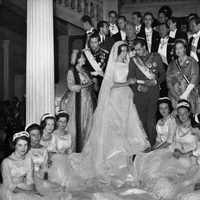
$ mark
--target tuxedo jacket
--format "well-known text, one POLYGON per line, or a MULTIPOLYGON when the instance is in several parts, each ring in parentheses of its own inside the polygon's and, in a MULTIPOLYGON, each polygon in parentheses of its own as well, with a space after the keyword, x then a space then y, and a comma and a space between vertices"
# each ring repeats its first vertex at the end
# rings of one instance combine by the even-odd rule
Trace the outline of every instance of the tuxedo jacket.
POLYGON ((113 35, 112 38, 113 38, 115 42, 123 40, 122 39, 120 30, 119 32, 113 35))
POLYGON ((112 47, 115 42, 115 41, 112 37, 108 36, 106 36, 105 39, 106 40, 102 43, 100 45, 101 48, 107 50, 109 52, 110 52, 112 47))
MULTIPOLYGON (((152 43, 151 48, 151 52, 157 52, 158 50, 159 41, 160 37, 159 38, 159 33, 154 30, 153 29, 152 37, 152 41, 151 45, 152 43)), ((137 38, 139 38, 145 40, 146 44, 146 48, 147 46, 148 48, 147 43, 145 31, 145 28, 143 27, 141 27, 141 29, 139 33, 137 34, 137 38)))
MULTIPOLYGON (((198 61, 200 67, 200 37, 198 41, 196 53, 199 60, 199 63, 198 61)), ((187 55, 190 55, 192 43, 193 37, 191 37, 189 41, 189 44, 187 50, 187 55)))
MULTIPOLYGON (((166 74, 165 71, 161 57, 158 53, 150 53, 147 55, 147 59, 151 64, 155 66, 156 69, 155 70, 157 84, 154 86, 149 87, 149 88, 148 92, 144 93, 140 92, 138 89, 139 84, 137 83, 133 85, 130 85, 131 88, 134 94, 134 102, 137 104, 143 105, 154 104, 156 103, 158 98, 159 98, 160 92, 160 90, 159 85, 164 82, 166 78, 166 74), (153 55, 151 60, 149 61, 149 57, 152 55, 153 55)), ((129 71, 127 79, 130 78, 135 78, 138 80, 148 80, 147 78, 136 65, 132 58, 130 60, 129 67, 129 71)))
POLYGON ((169 37, 169 41, 168 42, 173 44, 174 43, 176 39, 183 39, 187 41, 188 43, 188 37, 187 33, 177 29, 175 36, 175 38, 173 38, 169 37))

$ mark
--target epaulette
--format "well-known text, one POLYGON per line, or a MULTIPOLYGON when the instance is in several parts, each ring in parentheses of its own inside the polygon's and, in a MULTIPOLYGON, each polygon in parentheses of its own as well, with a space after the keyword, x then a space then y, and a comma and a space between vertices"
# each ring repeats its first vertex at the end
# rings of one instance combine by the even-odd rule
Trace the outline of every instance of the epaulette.
POLYGON ((108 54, 109 54, 109 51, 105 50, 106 49, 101 48, 101 50, 108 54))

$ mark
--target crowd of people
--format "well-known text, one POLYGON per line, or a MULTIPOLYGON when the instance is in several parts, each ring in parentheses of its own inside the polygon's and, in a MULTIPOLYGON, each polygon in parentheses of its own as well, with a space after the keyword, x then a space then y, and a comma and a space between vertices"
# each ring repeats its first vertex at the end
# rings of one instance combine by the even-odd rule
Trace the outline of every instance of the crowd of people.
POLYGON ((28 125, 20 132, 16 131, 12 138, 12 147, 13 151, 2 163, 2 169, 3 183, 0 187, 0 198, 4 200, 8 199, 19 200, 50 199, 54 200, 65 199, 87 199, 116 200, 121 199, 156 200, 200 200, 200 104, 199 100, 200 18, 194 13, 188 16, 188 30, 180 30, 176 18, 172 16, 172 10, 167 6, 163 6, 158 13, 158 21, 154 19, 152 13, 148 12, 143 15, 139 12, 133 12, 129 23, 124 16, 118 16, 115 10, 108 13, 109 21, 99 21, 95 30, 90 17, 86 15, 81 18, 81 22, 86 33, 85 38, 85 49, 80 50, 74 49, 71 58, 71 65, 67 74, 67 83, 68 89, 61 100, 60 109, 56 114, 47 113, 41 116, 40 124, 33 123, 28 125))

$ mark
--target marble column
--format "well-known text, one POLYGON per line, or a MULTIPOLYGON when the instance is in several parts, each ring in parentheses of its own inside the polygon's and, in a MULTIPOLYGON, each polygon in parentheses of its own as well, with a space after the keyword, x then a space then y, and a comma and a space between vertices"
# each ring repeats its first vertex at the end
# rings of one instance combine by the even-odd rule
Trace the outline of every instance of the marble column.
POLYGON ((45 113, 54 113, 54 63, 53 21, 53 0, 27 0, 27 42, 26 75, 26 124, 35 122, 39 123, 41 116, 45 113))
POLYGON ((4 100, 8 100, 10 96, 9 93, 10 90, 8 89, 10 88, 9 85, 10 87, 9 80, 10 69, 9 64, 9 47, 10 41, 8 40, 4 40, 3 43, 3 66, 4 64, 3 68, 4 68, 3 72, 5 73, 3 73, 4 91, 3 89, 4 93, 4 100))

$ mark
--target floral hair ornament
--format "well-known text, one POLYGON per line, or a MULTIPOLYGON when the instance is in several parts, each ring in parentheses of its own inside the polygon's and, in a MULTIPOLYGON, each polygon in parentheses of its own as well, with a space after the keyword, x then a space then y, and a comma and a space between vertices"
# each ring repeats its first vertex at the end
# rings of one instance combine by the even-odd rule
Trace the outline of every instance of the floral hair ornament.
POLYGON ((48 113, 47 113, 43 115, 41 119, 41 122, 48 118, 55 118, 55 115, 48 113))
POLYGON ((189 109, 190 109, 190 104, 186 102, 181 102, 177 104, 177 109, 181 107, 185 107, 189 109))
POLYGON ((11 141, 14 141, 18 138, 24 136, 28 138, 29 138, 29 133, 25 131, 20 131, 22 132, 15 133, 13 137, 13 140, 11 141))

